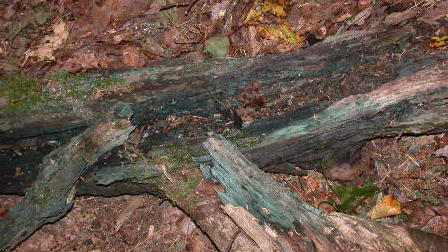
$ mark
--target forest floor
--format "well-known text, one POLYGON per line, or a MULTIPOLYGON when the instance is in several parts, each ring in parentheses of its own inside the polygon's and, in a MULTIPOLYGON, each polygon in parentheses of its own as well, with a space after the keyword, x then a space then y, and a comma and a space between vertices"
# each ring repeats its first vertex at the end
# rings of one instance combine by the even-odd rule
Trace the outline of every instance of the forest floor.
MULTIPOLYGON (((28 0, 4 0, 0 5, 0 76, 23 75, 40 80, 43 88, 51 87, 52 83, 43 77, 56 72, 80 73, 101 69, 118 69, 149 66, 162 59, 184 57, 191 61, 223 56, 232 57, 248 57, 299 50, 335 34, 350 30, 364 30, 380 28, 385 25, 428 27, 431 36, 440 38, 420 37, 420 41, 427 44, 427 50, 447 50, 448 20, 448 2, 435 0, 414 1, 410 0, 266 0, 262 1, 206 0, 191 1, 141 0, 130 1, 122 0, 28 0)), ((364 217, 388 194, 393 198, 388 206, 399 212, 378 217, 378 221, 405 225, 448 237, 448 133, 437 135, 414 137, 408 136, 372 140, 362 149, 360 161, 356 164, 334 167, 330 170, 310 172, 307 176, 291 176, 272 174, 274 178, 288 187, 312 205, 328 212, 341 211, 364 217)), ((43 227, 15 249, 16 252, 27 251, 216 251, 215 247, 186 214, 168 202, 149 195, 125 196, 116 197, 78 197, 70 213, 57 222, 43 227)), ((0 219, 20 197, 12 195, 0 195, 0 219)), ((0 97, 0 108, 8 102, 0 97)), ((25 150, 16 150, 18 156, 25 150)), ((16 174, 20 177, 20 166, 16 174)), ((247 120, 253 119, 249 113, 247 120)), ((0 153, 4 150, 0 144, 0 153)))

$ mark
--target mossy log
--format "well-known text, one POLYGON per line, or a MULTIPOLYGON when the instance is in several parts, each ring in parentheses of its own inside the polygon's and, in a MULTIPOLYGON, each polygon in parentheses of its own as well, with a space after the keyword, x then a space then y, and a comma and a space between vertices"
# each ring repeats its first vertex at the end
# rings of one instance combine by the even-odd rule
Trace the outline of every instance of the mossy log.
POLYGON ((349 162, 357 158, 353 155, 368 139, 409 134, 427 134, 447 131, 446 96, 446 72, 444 68, 448 58, 446 53, 432 53, 422 54, 423 47, 412 39, 416 30, 405 28, 389 28, 381 31, 351 32, 333 37, 302 50, 289 53, 263 56, 254 58, 232 59, 226 58, 187 63, 181 60, 166 60, 148 68, 92 74, 79 78, 65 76, 60 82, 68 83, 80 90, 86 90, 94 83, 100 83, 98 88, 84 93, 92 95, 66 99, 57 99, 28 108, 32 111, 20 110, 0 113, 0 160, 3 165, 0 176, 0 183, 6 185, 0 189, 0 193, 18 193, 31 183, 37 174, 36 167, 47 153, 82 132, 104 114, 107 109, 121 102, 128 102, 135 113, 131 120, 141 133, 138 148, 144 153, 150 152, 155 147, 180 141, 192 145, 198 145, 210 132, 222 134, 248 147, 242 152, 262 169, 286 173, 294 172, 282 163, 292 163, 307 168, 324 168, 338 162, 349 162), (254 81, 259 83, 259 94, 264 100, 258 105, 239 99, 238 94, 254 81), (255 113, 256 121, 243 122, 241 112, 248 108, 255 113), (17 167, 21 167, 21 176, 15 176, 17 167))
POLYGON ((309 246, 317 251, 448 251, 448 239, 443 237, 421 231, 409 229, 395 225, 379 223, 340 213, 326 214, 301 200, 285 187, 268 176, 227 141, 218 137, 207 139, 204 145, 212 157, 212 166, 202 165, 203 175, 222 185, 225 190, 217 190, 218 196, 225 205, 229 204, 247 209, 258 220, 279 230, 288 231, 294 230, 310 240, 309 246))

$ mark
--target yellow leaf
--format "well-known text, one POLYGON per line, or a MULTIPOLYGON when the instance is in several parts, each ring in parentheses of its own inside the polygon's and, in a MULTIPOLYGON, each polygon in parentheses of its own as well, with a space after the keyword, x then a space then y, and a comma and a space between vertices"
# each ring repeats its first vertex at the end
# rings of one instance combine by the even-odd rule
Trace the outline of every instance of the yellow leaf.
POLYGON ((264 14, 269 13, 277 17, 286 17, 286 13, 285 9, 286 5, 290 0, 264 0, 260 2, 255 2, 252 8, 249 12, 244 22, 244 23, 248 25, 252 25, 259 24, 263 19, 264 14))
POLYGON ((398 215, 402 213, 401 207, 401 203, 398 201, 393 199, 391 195, 385 195, 380 202, 373 207, 367 214, 371 219, 377 219, 386 217, 391 216, 398 215))
POLYGON ((256 27, 257 31, 263 38, 268 39, 274 40, 281 43, 292 44, 296 44, 304 41, 304 38, 295 33, 292 29, 286 18, 287 14, 285 10, 286 5, 291 1, 289 0, 264 0, 260 1, 256 1, 249 12, 243 24, 254 26, 256 27), (271 20, 269 24, 267 20, 271 20), (276 17, 273 20, 272 16, 276 17))
POLYGON ((445 36, 441 37, 433 37, 431 38, 432 42, 431 42, 427 45, 431 48, 437 48, 442 47, 447 45, 448 41, 448 36, 445 36))
POLYGON ((265 39, 269 39, 279 41, 277 42, 292 44, 296 44, 301 42, 304 41, 304 38, 298 35, 294 32, 292 30, 289 26, 290 25, 281 24, 283 25, 278 25, 277 27, 273 27, 266 25, 261 25, 257 26, 257 30, 265 39))

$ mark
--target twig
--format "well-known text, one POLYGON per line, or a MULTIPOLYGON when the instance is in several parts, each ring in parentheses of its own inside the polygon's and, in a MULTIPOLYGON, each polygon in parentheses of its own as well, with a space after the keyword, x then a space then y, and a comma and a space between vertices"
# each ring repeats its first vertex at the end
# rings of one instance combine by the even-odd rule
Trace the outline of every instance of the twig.
POLYGON ((163 10, 171 9, 169 8, 181 7, 185 7, 190 5, 192 3, 185 2, 183 3, 178 3, 168 4, 161 7, 160 8, 161 12, 163 10))
POLYGON ((193 2, 192 0, 188 6, 187 10, 185 12, 185 16, 187 16, 193 7, 199 0, 193 0, 193 2))

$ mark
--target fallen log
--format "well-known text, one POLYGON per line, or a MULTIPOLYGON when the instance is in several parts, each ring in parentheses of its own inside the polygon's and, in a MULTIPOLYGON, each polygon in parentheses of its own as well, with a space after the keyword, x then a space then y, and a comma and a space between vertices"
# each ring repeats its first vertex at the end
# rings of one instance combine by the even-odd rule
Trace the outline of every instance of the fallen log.
MULTIPOLYGON (((311 240, 310 245, 317 251, 446 251, 448 247, 448 239, 437 235, 394 225, 374 222, 340 213, 326 214, 302 201, 286 188, 268 176, 227 141, 218 137, 207 139, 204 145, 212 158, 212 166, 202 165, 203 175, 222 185, 225 189, 216 191, 223 204, 238 206, 246 209, 261 222, 269 225, 279 230, 287 231, 294 230, 311 240)), ((272 243, 272 249, 264 251, 274 251, 272 243)))
POLYGON ((343 158, 346 153, 356 153, 364 142, 374 138, 408 135, 434 134, 448 131, 448 72, 444 69, 433 69, 424 71, 386 83, 372 92, 347 97, 333 104, 321 112, 311 117, 290 122, 287 126, 272 132, 262 139, 261 144, 246 152, 249 159, 254 161, 262 167, 274 166, 285 162, 298 163, 306 167, 307 162, 311 163, 307 168, 315 168, 327 169, 343 158))
POLYGON ((183 64, 176 60, 159 63, 162 67, 157 67, 103 74, 93 74, 88 77, 70 79, 75 87, 82 90, 97 82, 103 83, 105 79, 113 79, 113 85, 91 90, 90 96, 59 100, 55 104, 50 103, 33 107, 30 111, 12 111, 0 114, 0 149, 27 149, 22 155, 15 155, 15 151, 0 153, 0 160, 4 165, 0 175, 1 193, 20 193, 37 175, 35 168, 42 158, 58 145, 49 145, 48 142, 65 143, 73 136, 81 133, 108 109, 118 102, 127 101, 135 112, 131 122, 140 130, 138 148, 147 153, 157 146, 176 143, 180 140, 189 145, 196 145, 211 132, 220 133, 246 146, 245 155, 262 169, 285 173, 295 173, 286 163, 292 163, 308 169, 327 168, 338 162, 353 162, 360 147, 369 139, 409 134, 428 134, 446 131, 446 90, 443 84, 447 75, 444 69, 448 58, 446 53, 430 53, 423 55, 411 36, 417 31, 407 28, 388 28, 383 31, 351 32, 331 38, 304 50, 283 54, 244 59, 219 59, 183 64), (258 96, 264 99, 262 107, 236 97, 250 84, 256 81, 260 86, 258 96), (241 113, 248 109, 259 119, 249 122, 243 122, 241 113), (17 166, 22 169, 21 175, 15 177, 17 166), (405 50, 401 57, 395 56, 405 50))
MULTIPOLYGON (((30 113, 17 111, 1 115, 0 142, 5 145, 18 146, 32 138, 36 146, 48 140, 49 135, 63 146, 70 138, 63 137, 68 131, 81 137, 91 131, 95 131, 96 123, 111 106, 124 101, 130 104, 129 111, 133 111, 132 126, 136 128, 135 137, 136 148, 148 159, 157 155, 154 149, 160 146, 166 149, 166 156, 170 157, 173 153, 165 146, 183 140, 185 144, 185 153, 189 155, 209 132, 225 133, 246 148, 243 153, 263 169, 291 173, 291 168, 280 165, 286 161, 313 168, 323 164, 350 160, 352 154, 370 138, 408 134, 424 134, 446 131, 448 123, 447 104, 446 72, 443 68, 448 58, 445 54, 422 56, 414 50, 400 59, 410 63, 391 60, 393 64, 385 64, 384 58, 391 55, 411 38, 414 31, 400 29, 392 31, 358 34, 354 37, 345 37, 318 44, 305 50, 282 55, 272 55, 249 59, 221 59, 182 65, 173 65, 162 68, 149 68, 111 74, 119 77, 121 89, 108 89, 97 91, 96 99, 71 102, 62 101, 63 105, 37 107, 30 113), (265 98, 263 107, 258 107, 244 99, 238 101, 237 94, 255 80, 259 83, 261 90, 256 96, 265 98), (263 117, 251 123, 243 123, 239 112, 248 106, 263 117), (307 97, 306 104, 301 104, 297 99, 307 97), (351 89, 344 86, 351 81, 351 89), (391 67, 373 68, 378 65, 391 67), (388 120, 388 124, 381 123, 388 120)), ((157 193, 170 199, 191 215, 219 248, 225 250, 236 231, 222 236, 207 217, 199 217, 208 209, 199 207, 205 199, 196 195, 190 180, 200 181, 201 176, 197 175, 185 179, 186 174, 179 174, 179 170, 186 168, 185 164, 172 162, 174 183, 167 181, 162 172, 153 170, 141 176, 132 172, 122 174, 102 172, 107 175, 100 181, 97 176, 105 165, 98 161, 87 174, 77 168, 71 179, 76 182, 82 173, 85 183, 80 183, 79 190, 72 192, 99 195, 135 194, 144 192, 157 193), (98 185, 98 181, 111 185, 107 186, 98 185), (145 177, 156 173, 156 178, 145 177), (143 186, 134 183, 150 183, 143 186)), ((24 158, 24 163, 6 163, 8 169, 1 169, 14 175, 13 169, 30 161, 24 158)), ((117 158, 114 151, 109 158, 127 162, 129 168, 135 165, 125 158, 117 158)), ((8 187, 10 192, 23 190, 26 182, 17 187, 8 187)), ((53 153, 66 152, 64 146, 53 153)), ((32 161, 39 164, 39 153, 32 161)), ((67 189, 73 184, 65 183, 62 187, 67 189)), ((42 183, 42 177, 38 176, 36 184, 42 183)), ((50 165, 46 157, 42 166, 50 165)), ((40 159, 47 154, 48 150, 40 154, 40 159)), ((24 209, 29 202, 18 205, 24 209)), ((323 244, 328 244, 326 238, 322 237, 323 244)), ((44 223, 40 221, 33 229, 44 223)), ((194 171, 191 164, 187 167, 194 171)), ((115 143, 120 145, 125 140, 115 143)), ((99 153, 92 161, 99 158, 99 153)))
POLYGON ((119 111, 114 111, 88 129, 80 135, 74 138, 66 145, 48 154, 41 165, 41 169, 35 181, 26 193, 23 199, 13 206, 8 215, 0 220, 0 250, 4 250, 8 248, 13 248, 39 228, 44 224, 54 222, 64 216, 72 207, 74 198, 76 194, 78 181, 83 172, 101 156, 115 147, 121 145, 136 127, 130 123, 129 118, 132 114, 128 114, 124 117, 120 115, 121 111, 126 109, 126 106, 116 108, 119 111))

